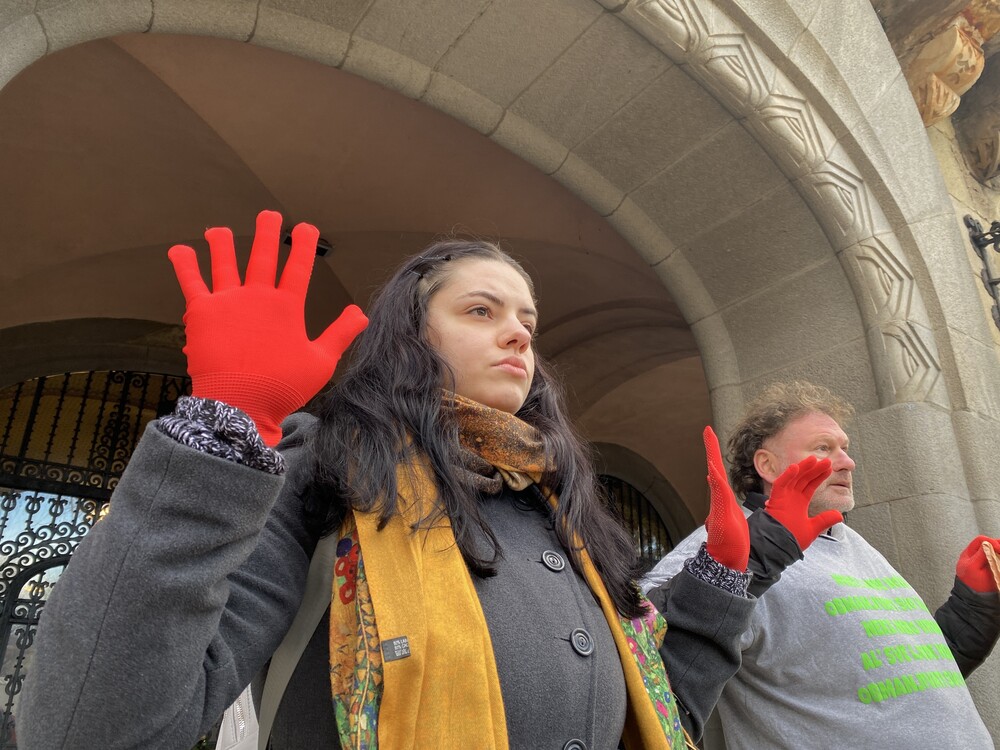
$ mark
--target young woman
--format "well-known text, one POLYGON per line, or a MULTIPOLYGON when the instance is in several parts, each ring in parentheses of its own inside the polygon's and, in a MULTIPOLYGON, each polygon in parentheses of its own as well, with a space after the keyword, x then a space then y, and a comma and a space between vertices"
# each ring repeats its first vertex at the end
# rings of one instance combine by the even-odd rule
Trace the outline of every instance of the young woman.
MULTIPOLYGON (((389 748, 665 748, 685 745, 683 726, 697 735, 723 684, 739 665, 738 639, 756 600, 746 595, 749 542, 746 522, 727 486, 713 433, 706 431, 713 496, 709 541, 664 599, 671 628, 661 649, 663 622, 634 585, 636 554, 630 539, 601 502, 590 458, 566 418, 558 388, 532 347, 539 322, 531 280, 518 264, 490 242, 439 241, 403 264, 372 301, 369 324, 342 379, 321 398, 317 417, 294 413, 327 383, 341 354, 368 322, 353 305, 314 342, 304 333, 303 308, 318 232, 308 224, 295 227, 290 257, 276 285, 281 216, 262 212, 244 282, 239 279, 230 230, 209 229, 213 290, 202 281, 193 249, 177 245, 170 253, 187 305, 185 321, 193 395, 146 431, 112 500, 110 512, 83 541, 46 606, 19 718, 22 748, 189 748, 266 664, 297 613, 312 552, 324 535, 338 539, 329 609, 297 666, 272 735, 274 750, 326 747, 389 748), (661 653, 675 681, 668 685, 661 653)), ((826 470, 814 460, 786 480, 788 497, 802 509, 826 470)))

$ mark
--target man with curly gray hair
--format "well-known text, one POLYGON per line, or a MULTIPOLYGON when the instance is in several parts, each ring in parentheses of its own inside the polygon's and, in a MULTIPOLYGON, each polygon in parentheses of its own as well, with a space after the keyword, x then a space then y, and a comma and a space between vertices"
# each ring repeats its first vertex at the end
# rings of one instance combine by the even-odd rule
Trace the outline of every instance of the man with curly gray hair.
POLYGON ((832 444, 816 452, 819 457, 829 457, 833 463, 833 474, 816 493, 809 514, 814 515, 820 510, 835 509, 845 513, 853 507, 853 493, 841 493, 842 501, 836 502, 827 490, 830 486, 852 488, 853 461, 847 454, 849 440, 840 425, 846 423, 854 414, 853 406, 824 387, 803 381, 773 383, 749 404, 745 417, 734 430, 728 442, 731 459, 730 478, 737 497, 743 501, 750 493, 765 493, 765 484, 771 484, 766 477, 773 473, 766 461, 772 457, 765 447, 766 443, 770 446, 788 424, 811 413, 831 433, 822 437, 835 438, 842 450, 838 452, 832 444), (757 464, 758 460, 763 461, 759 471, 757 464))
MULTIPOLYGON (((983 549, 984 541, 1000 552, 1000 541, 979 536, 960 554, 951 598, 932 615, 919 595, 877 550, 844 523, 835 524, 802 551, 794 529, 775 524, 765 505, 775 480, 787 467, 811 455, 831 461, 831 475, 815 490, 808 509, 811 517, 828 510, 845 514, 855 506, 850 440, 842 426, 854 414, 850 404, 820 385, 798 381, 772 384, 748 405, 745 415, 728 439, 732 490, 743 502, 751 533, 750 592, 759 597, 750 628, 742 634, 740 668, 724 689, 717 707, 729 750, 814 747, 830 739, 845 747, 995 747, 971 699, 964 679, 987 657, 1000 634, 1000 598, 983 549)), ((707 537, 703 526, 686 538, 645 577, 641 587, 657 605, 670 596, 668 582, 707 537)))

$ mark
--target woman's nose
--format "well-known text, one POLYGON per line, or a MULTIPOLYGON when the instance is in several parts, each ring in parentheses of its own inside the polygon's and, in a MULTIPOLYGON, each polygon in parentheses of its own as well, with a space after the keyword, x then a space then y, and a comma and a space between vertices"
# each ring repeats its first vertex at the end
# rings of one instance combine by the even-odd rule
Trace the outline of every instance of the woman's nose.
POLYGON ((518 322, 502 334, 502 344, 505 348, 513 346, 519 352, 525 351, 531 343, 531 334, 522 323, 518 322))

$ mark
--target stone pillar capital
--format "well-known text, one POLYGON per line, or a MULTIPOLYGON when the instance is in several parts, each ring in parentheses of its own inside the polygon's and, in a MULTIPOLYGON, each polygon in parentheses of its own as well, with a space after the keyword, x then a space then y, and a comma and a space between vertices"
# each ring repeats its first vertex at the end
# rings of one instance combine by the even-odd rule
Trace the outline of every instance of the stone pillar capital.
POLYGON ((925 126, 929 126, 953 114, 960 104, 962 94, 969 90, 982 74, 985 62, 980 32, 961 14, 954 23, 935 35, 920 49, 907 68, 906 77, 925 126))

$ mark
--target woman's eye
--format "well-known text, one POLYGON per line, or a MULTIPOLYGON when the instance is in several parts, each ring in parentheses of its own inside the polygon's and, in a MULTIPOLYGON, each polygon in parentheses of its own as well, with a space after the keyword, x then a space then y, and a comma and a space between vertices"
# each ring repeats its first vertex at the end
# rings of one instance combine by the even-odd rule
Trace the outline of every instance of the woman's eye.
POLYGON ((478 306, 471 309, 470 312, 471 314, 482 317, 489 317, 489 309, 484 306, 478 306))

